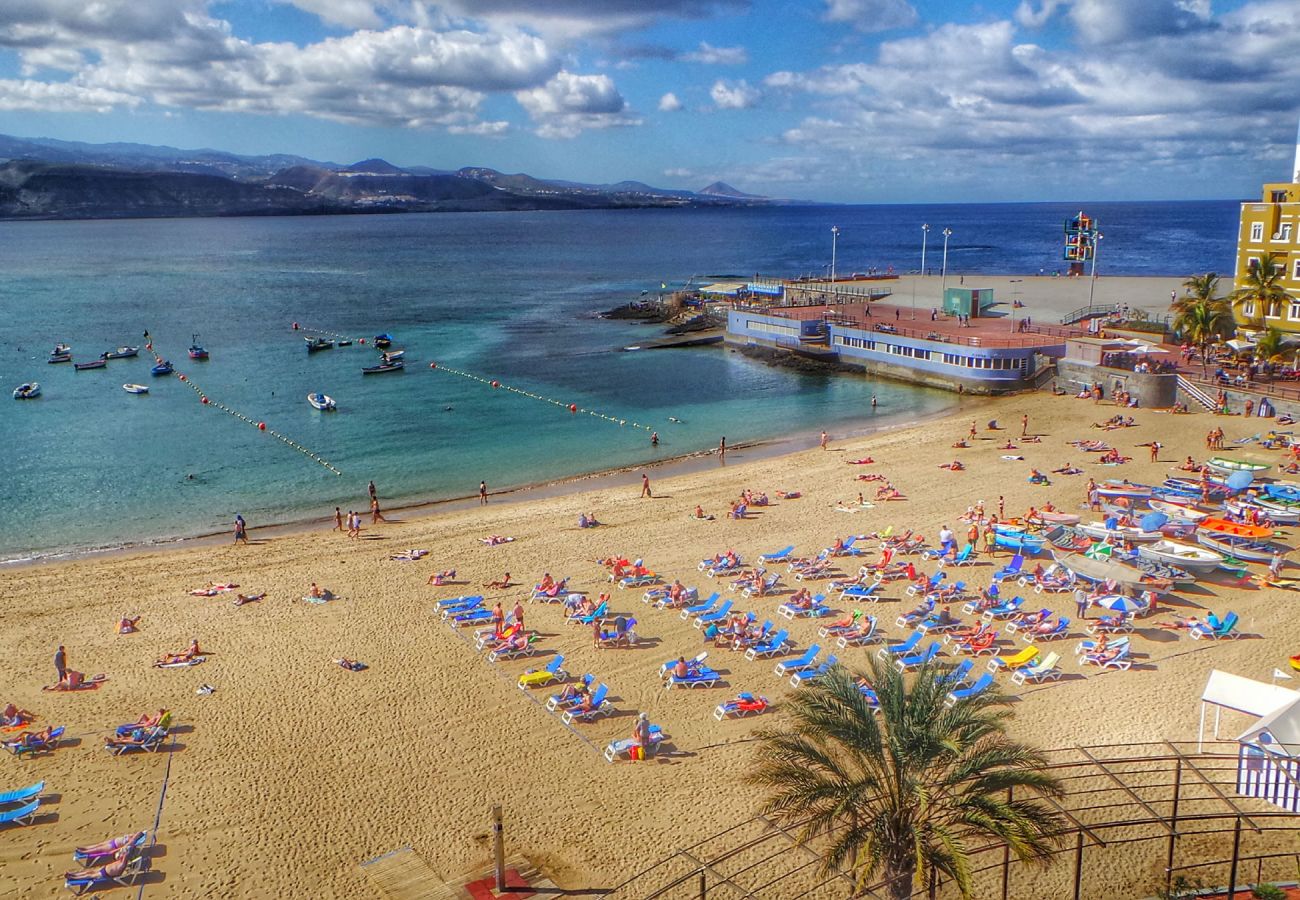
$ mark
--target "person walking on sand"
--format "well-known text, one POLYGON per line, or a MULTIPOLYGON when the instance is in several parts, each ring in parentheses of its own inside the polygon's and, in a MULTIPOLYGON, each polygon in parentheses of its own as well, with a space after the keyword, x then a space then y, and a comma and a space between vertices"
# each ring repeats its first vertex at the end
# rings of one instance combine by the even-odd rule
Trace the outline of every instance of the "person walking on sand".
POLYGON ((67 667, 66 652, 64 646, 59 645, 54 656, 54 663, 58 676, 57 681, 61 682, 65 679, 67 672, 67 667))
POLYGON ((370 502, 372 518, 372 524, 375 524, 379 522, 388 522, 381 513, 377 497, 372 496, 370 502))
POLYGON ((977 425, 975 421, 972 421, 969 432, 968 440, 974 440, 977 435, 977 425))
POLYGON ((653 497, 648 476, 645 472, 642 475, 642 485, 641 498, 653 497))
POLYGON ((823 430, 820 436, 820 446, 822 450, 828 450, 828 436, 827 431, 823 430))
POLYGON ((1158 455, 1162 445, 1157 441, 1152 441, 1150 445, 1150 461, 1154 463, 1158 461, 1158 455))
POLYGON ((246 523, 242 515, 237 514, 235 518, 234 529, 234 543, 242 542, 247 544, 248 540, 246 523))
POLYGON ((1022 437, 1027 436, 1028 430, 1028 424, 1029 418, 1028 414, 1022 414, 1022 437))
POLYGON ((486 505, 488 501, 488 492, 485 480, 481 480, 479 487, 479 491, 480 505, 486 505))
POLYGON ((336 506, 335 515, 335 522, 336 522, 334 530, 339 531, 344 531, 344 518, 340 507, 336 506))
POLYGON ((725 461, 726 447, 726 440, 725 436, 722 436, 719 443, 718 452, 720 461, 725 461))

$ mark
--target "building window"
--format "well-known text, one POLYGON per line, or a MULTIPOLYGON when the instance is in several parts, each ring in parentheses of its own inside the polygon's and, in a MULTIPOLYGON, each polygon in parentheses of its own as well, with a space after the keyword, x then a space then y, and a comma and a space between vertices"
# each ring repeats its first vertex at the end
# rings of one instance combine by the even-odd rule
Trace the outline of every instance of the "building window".
POLYGON ((1252 272, 1258 269, 1261 263, 1259 257, 1250 256, 1247 260, 1246 272, 1252 272))
POLYGON ((1300 322, 1300 299, 1295 299, 1293 298, 1289 305, 1288 314, 1289 319, 1294 322, 1300 322))
POLYGON ((1292 277, 1296 280, 1300 280, 1300 257, 1297 257, 1293 265, 1293 272, 1292 277))
POLYGON ((1244 303, 1242 307, 1242 313, 1245 318, 1254 318, 1256 315, 1256 304, 1251 300, 1250 302, 1244 303))
POLYGON ((1289 243, 1291 240, 1293 224, 1288 222, 1280 225, 1277 233, 1271 239, 1276 242, 1289 243))
POLYGON ((1270 300, 1267 307, 1266 318, 1279 318, 1281 315, 1281 300, 1270 300))
POLYGON ((1264 224, 1261 222, 1251 222, 1250 241, 1257 243, 1263 241, 1264 224))

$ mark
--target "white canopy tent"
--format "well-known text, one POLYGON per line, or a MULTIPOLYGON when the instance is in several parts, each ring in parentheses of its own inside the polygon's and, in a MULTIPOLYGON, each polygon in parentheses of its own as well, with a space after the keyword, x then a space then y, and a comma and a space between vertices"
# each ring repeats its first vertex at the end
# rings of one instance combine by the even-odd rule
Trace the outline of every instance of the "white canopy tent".
POLYGON ((1203 736, 1207 706, 1215 706, 1214 738, 1217 739, 1221 713, 1225 709, 1263 718, 1300 701, 1300 692, 1276 685, 1258 681, 1218 670, 1212 670, 1201 698, 1200 724, 1198 734, 1198 753, 1203 750, 1203 736))

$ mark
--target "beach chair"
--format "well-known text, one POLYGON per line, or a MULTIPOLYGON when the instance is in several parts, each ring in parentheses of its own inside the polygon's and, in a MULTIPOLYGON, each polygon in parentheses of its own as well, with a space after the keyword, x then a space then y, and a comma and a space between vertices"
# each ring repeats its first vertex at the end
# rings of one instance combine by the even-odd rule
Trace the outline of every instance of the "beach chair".
POLYGON ((966 544, 951 562, 953 566, 958 567, 973 564, 975 557, 975 544, 966 544))
POLYGON ((735 565, 727 565, 724 563, 715 564, 705 568, 704 570, 706 577, 714 578, 730 576, 743 570, 745 564, 741 558, 737 557, 735 565))
POLYGON ((805 608, 782 604, 777 609, 778 614, 790 620, 797 618, 816 618, 833 613, 832 609, 826 605, 824 595, 818 594, 813 597, 809 606, 805 608))
MULTIPOLYGON (((763 589, 763 593, 766 594, 774 589, 778 586, 780 578, 779 573, 774 573, 762 579, 763 589)), ((744 598, 751 598, 757 591, 757 586, 748 586, 743 589, 741 593, 744 598)))
POLYGON ((739 718, 752 714, 761 714, 768 708, 769 704, 767 698, 746 692, 739 695, 718 705, 713 712, 713 717, 718 721, 722 721, 726 718, 733 716, 739 718))
MULTIPOLYGON (((1080 656, 1094 652, 1098 646, 1100 642, 1091 640, 1084 640, 1074 647, 1075 656, 1080 656)), ((1122 637, 1108 642, 1107 646, 1112 649, 1129 644, 1129 637, 1122 637)))
POLYGON ((986 621, 993 621, 1008 618, 1020 612, 1024 602, 1023 597, 1017 596, 1008 601, 1000 605, 984 611, 982 618, 986 621))
POLYGON ((112 858, 123 852, 138 852, 144 845, 148 836, 148 831, 142 831, 131 834, 127 834, 112 838, 94 845, 74 849, 73 855, 75 860, 82 865, 92 865, 98 861, 112 858))
POLYGON ((1126 612, 1113 617, 1104 616, 1092 622, 1088 628, 1088 632, 1094 635, 1132 633, 1135 626, 1134 617, 1126 612))
POLYGON ((65 886, 79 896, 94 889, 97 885, 111 883, 123 886, 131 885, 149 869, 148 857, 142 853, 128 853, 107 864, 80 872, 65 873, 65 886))
POLYGON ((53 729, 49 736, 33 743, 26 743, 19 740, 4 741, 4 747, 17 757, 31 756, 53 752, 65 731, 64 725, 53 729))
POLYGON ((836 641, 837 647, 841 649, 857 646, 865 646, 882 640, 882 635, 877 628, 877 619, 873 616, 867 616, 868 629, 864 632, 860 631, 839 636, 836 641))
POLYGON ((665 679, 665 689, 671 689, 675 687, 713 687, 719 682, 721 677, 719 673, 708 667, 703 665, 688 669, 688 674, 683 677, 670 672, 665 679))
POLYGON ((829 549, 823 549, 820 553, 813 557, 790 559, 787 565, 787 571, 792 573, 805 571, 817 568, 826 563, 830 557, 830 553, 829 549))
POLYGON ((783 549, 770 553, 760 555, 758 559, 759 565, 766 565, 776 562, 785 562, 794 550, 794 545, 790 545, 783 549))
POLYGON ((992 577, 994 583, 999 583, 1003 581, 1019 578, 1024 564, 1025 558, 1022 554, 1016 553, 1013 557, 1008 565, 994 573, 992 577))
POLYGON ((761 657, 771 657, 784 652, 787 648, 789 634, 787 630, 781 629, 765 641, 748 649, 744 655, 747 660, 754 661, 761 657))
POLYGON ((1042 622, 1050 619, 1053 614, 1051 610, 1044 608, 1035 614, 1022 612, 1006 623, 1005 628, 1008 634, 1014 634, 1022 628, 1036 626, 1042 622))
POLYGON ((856 535, 851 535, 844 541, 839 549, 831 548, 826 548, 823 552, 827 553, 831 556, 856 556, 860 555, 865 551, 855 548, 855 542, 862 536, 856 535))
POLYGON ((444 621, 450 621, 456 616, 470 612, 483 607, 484 599, 481 597, 467 598, 463 603, 452 605, 445 607, 441 610, 441 616, 444 621))
POLYGON ((774 668, 774 674, 779 678, 783 678, 796 672, 813 668, 815 660, 820 652, 820 645, 814 644, 807 648, 803 655, 795 659, 778 662, 774 668))
POLYGON ((874 595, 881 583, 878 581, 870 585, 851 585, 840 591, 839 601, 851 600, 868 600, 872 602, 877 602, 880 598, 874 595))
POLYGON ((947 576, 941 569, 928 579, 926 581, 924 585, 915 584, 910 584, 905 591, 906 595, 913 597, 923 594, 928 594, 936 589, 947 576))
POLYGON ((694 624, 696 628, 701 630, 711 624, 725 620, 730 613, 734 602, 728 598, 721 606, 714 610, 702 614, 697 617, 694 624))
POLYGON ((540 584, 535 585, 530 595, 529 602, 537 601, 546 602, 555 602, 562 599, 567 592, 567 583, 570 578, 566 577, 556 582, 555 582, 551 588, 545 590, 541 589, 540 584))
POLYGON ((1020 632, 1020 637, 1027 643, 1045 642, 1058 640, 1067 637, 1071 622, 1069 618, 1063 617, 1056 621, 1051 631, 1045 632, 1037 632, 1033 630, 1025 630, 1020 632))
POLYGON ((604 618, 608 610, 608 600, 599 604, 590 614, 582 615, 576 612, 566 617, 566 624, 575 625, 590 625, 598 619, 604 618))
POLYGON ((924 637, 920 632, 913 632, 908 638, 899 644, 892 645, 886 645, 880 648, 877 654, 880 659, 888 659, 891 657, 900 657, 910 654, 924 637))
POLYGON ((0 805, 7 805, 15 803, 26 803, 42 794, 46 783, 42 781, 26 787, 13 790, 0 794, 0 805))
POLYGON ((1195 626, 1190 631, 1191 637, 1195 640, 1205 639, 1214 640, 1233 640, 1241 637, 1241 632, 1237 631, 1238 616, 1235 612, 1231 612, 1215 627, 1195 626))
POLYGON ((168 736, 167 728, 156 726, 151 728, 143 729, 123 737, 113 736, 106 739, 105 748, 117 757, 131 750, 141 750, 145 752, 156 752, 168 736))
POLYGON ((1131 668, 1132 662, 1129 645, 1125 644, 1118 648, 1118 652, 1113 655, 1107 654, 1106 658, 1096 654, 1084 654, 1080 659, 1081 665, 1094 665, 1104 669, 1113 669, 1125 671, 1131 668))
POLYGON ((999 633, 995 631, 989 631, 963 642, 954 642, 953 652, 975 657, 983 655, 994 655, 998 653, 996 643, 999 633))
POLYGON ((906 672, 932 661, 939 653, 942 645, 938 641, 929 643, 923 652, 906 655, 894 660, 895 667, 901 672, 906 672))
POLYGON ((587 722, 612 713, 606 700, 608 689, 606 684, 601 683, 591 695, 590 708, 585 710, 579 706, 567 709, 560 715, 564 724, 569 725, 576 721, 587 722))
POLYGON ((803 684, 810 683, 820 678, 833 666, 838 662, 837 656, 832 654, 823 662, 814 669, 802 672, 798 672, 792 675, 790 680, 791 686, 796 688, 803 684))
POLYGON ((656 584, 661 581, 660 576, 653 572, 646 572, 642 574, 627 576, 618 580, 617 585, 618 589, 631 589, 656 584))
POLYGON ((974 665, 973 659, 963 659, 956 667, 941 676, 940 680, 949 686, 954 689, 965 683, 974 665))
POLYGON ((822 625, 818 631, 818 636, 824 638, 835 637, 857 628, 862 614, 861 610, 854 610, 849 617, 822 625))
POLYGON ((719 592, 714 592, 704 601, 695 605, 684 608, 680 610, 680 618, 684 620, 690 619, 693 616, 710 613, 720 597, 719 592))
POLYGON ((546 667, 540 670, 526 672, 520 675, 517 684, 522 691, 532 687, 543 686, 554 682, 567 680, 568 676, 563 667, 564 656, 556 653, 546 667))
POLYGON ((1012 673, 1012 683, 1023 685, 1028 681, 1038 683, 1047 680, 1059 680, 1062 674, 1059 666, 1060 654, 1054 651, 1045 656, 1035 660, 1028 665, 1012 673))
POLYGON ((922 606, 915 610, 900 615, 896 620, 896 627, 908 628, 929 617, 934 611, 935 605, 935 601, 931 599, 926 599, 922 606))
MULTIPOLYGON (((667 660, 661 667, 659 671, 660 678, 666 678, 668 674, 677 664, 677 660, 667 660)), ((708 651, 703 651, 688 661, 688 667, 699 667, 708 656, 708 651)))
POLYGON ((952 617, 946 622, 941 621, 937 615, 931 615, 916 625, 916 630, 923 634, 942 634, 956 630, 965 626, 961 620, 952 617))
MULTIPOLYGON (((633 738, 615 740, 607 745, 604 752, 604 756, 607 761, 612 763, 621 758, 636 759, 645 758, 639 755, 642 751, 639 740, 633 738)), ((663 741, 665 736, 660 726, 651 723, 649 737, 651 748, 658 746, 663 741)))
POLYGON ((961 701, 985 692, 994 685, 994 675, 986 672, 974 683, 968 687, 955 690, 950 692, 945 701, 945 706, 951 708, 961 701))
POLYGON ((483 595, 466 595, 438 601, 435 602, 435 609, 445 612, 443 618, 446 618, 446 611, 453 608, 461 608, 468 609, 482 604, 484 600, 483 595))
POLYGON ((41 803, 40 797, 36 797, 24 805, 12 810, 0 811, 0 825, 14 824, 22 826, 31 824, 37 816, 41 803))
POLYGON ((488 662, 492 663, 519 658, 532 657, 537 651, 535 644, 539 637, 538 633, 534 632, 528 635, 525 643, 521 647, 511 643, 490 652, 487 657, 488 662))
POLYGON ((1037 647, 1030 645, 1013 654, 996 656, 988 661, 987 667, 990 672, 996 672, 1004 670, 1013 671, 1021 668, 1032 662, 1038 656, 1040 651, 1037 647))

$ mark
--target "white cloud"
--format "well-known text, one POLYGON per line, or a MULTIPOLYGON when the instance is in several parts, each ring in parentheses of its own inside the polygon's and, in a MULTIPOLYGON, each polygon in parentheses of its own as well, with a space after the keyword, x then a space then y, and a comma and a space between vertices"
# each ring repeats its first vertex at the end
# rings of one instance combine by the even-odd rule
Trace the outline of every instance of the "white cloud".
POLYGON ((683 105, 679 98, 672 92, 668 92, 661 97, 658 104, 658 110, 666 112, 673 112, 681 110, 683 105))
POLYGON ((749 108, 757 104, 761 97, 761 91, 750 85, 744 79, 734 82, 729 82, 722 80, 716 81, 710 91, 710 95, 716 107, 720 109, 744 109, 749 108))
POLYGON ((908 27, 918 23, 918 13, 906 0, 826 0, 825 21, 849 23, 858 31, 870 33, 908 27))
POLYGON ((449 125, 446 130, 451 134, 494 137, 503 136, 511 127, 507 121, 481 121, 470 124, 462 125, 449 125))
POLYGON ((317 16, 327 23, 348 28, 377 28, 383 24, 383 20, 374 4, 368 0, 276 0, 291 5, 317 16))
POLYGON ((1210 0, 1074 0, 1069 10, 1069 17, 1081 40, 1091 45, 1106 45, 1118 42, 1149 39, 1160 35, 1177 34, 1204 28, 1210 21, 1210 0))
POLYGON ((1015 11, 1014 16, 1016 22, 1023 27, 1033 29, 1042 28, 1053 18, 1059 9, 1068 6, 1069 0, 1042 0, 1036 9, 1032 0, 1021 0, 1015 11))
POLYGON ((729 47, 715 47, 706 42, 701 42, 697 50, 681 55, 682 61, 711 65, 741 65, 748 61, 748 52, 743 46, 729 47))
POLYGON ((628 114, 626 102, 609 77, 605 75, 578 75, 561 70, 548 84, 515 93, 517 100, 537 125, 537 134, 549 138, 572 138, 584 130, 641 124, 628 114))
POLYGON ((0 110, 7 111, 54 112, 86 112, 105 113, 117 108, 138 106, 141 101, 135 97, 103 89, 87 87, 69 83, 49 83, 27 80, 0 80, 0 110))
POLYGON ((593 35, 608 34, 641 29, 666 18, 701 19, 728 12, 742 12, 750 8, 750 0, 436 0, 411 0, 413 7, 444 9, 452 14, 490 24, 494 27, 523 28, 550 38, 570 40, 593 35))

